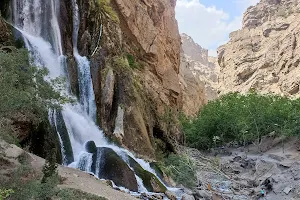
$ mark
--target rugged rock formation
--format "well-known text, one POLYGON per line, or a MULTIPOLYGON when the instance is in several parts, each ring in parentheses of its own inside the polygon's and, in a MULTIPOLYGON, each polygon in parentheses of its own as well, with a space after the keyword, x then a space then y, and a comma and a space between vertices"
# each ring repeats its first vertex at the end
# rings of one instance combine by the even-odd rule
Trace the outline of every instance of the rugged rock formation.
POLYGON ((246 92, 252 89, 267 93, 275 93, 289 95, 299 95, 299 78, 300 74, 299 67, 300 59, 299 55, 300 51, 299 45, 300 33, 299 19, 300 15, 300 2, 297 0, 263 0, 255 6, 249 7, 244 16, 243 23, 243 28, 230 34, 230 41, 225 45, 218 48, 218 59, 221 69, 221 75, 220 80, 222 87, 219 89, 223 92, 234 91, 246 92))
POLYGON ((185 34, 181 35, 182 46, 181 55, 180 76, 180 80, 183 93, 183 112, 188 115, 193 115, 197 114, 200 108, 209 100, 215 99, 217 97, 217 93, 215 88, 217 88, 218 74, 219 67, 216 63, 216 58, 210 57, 208 55, 208 50, 204 49, 199 45, 195 43, 191 37, 185 34))
MULTIPOLYGON (((181 137, 176 126, 170 127, 170 120, 165 120, 165 111, 170 109, 175 117, 182 105, 181 89, 178 76, 180 63, 180 38, 175 17, 175 0, 146 0, 142 1, 134 0, 112 0, 109 6, 113 8, 114 12, 107 12, 105 6, 100 6, 98 1, 78 0, 80 14, 79 45, 78 49, 81 55, 90 57, 91 63, 91 70, 97 106, 99 124, 106 134, 121 145, 142 155, 153 158, 155 154, 156 145, 154 141, 158 139, 171 146, 171 140, 181 141, 181 137), (115 124, 123 124, 124 134, 114 134, 115 124), (103 28, 101 40, 99 48, 95 51, 99 37, 101 24, 103 28), (120 107, 124 113, 118 116, 118 111, 120 107)), ((61 23, 65 54, 68 55, 68 69, 73 93, 78 94, 77 72, 72 51, 72 12, 68 8, 71 4, 71 0, 63 0, 61 4, 61 23)))

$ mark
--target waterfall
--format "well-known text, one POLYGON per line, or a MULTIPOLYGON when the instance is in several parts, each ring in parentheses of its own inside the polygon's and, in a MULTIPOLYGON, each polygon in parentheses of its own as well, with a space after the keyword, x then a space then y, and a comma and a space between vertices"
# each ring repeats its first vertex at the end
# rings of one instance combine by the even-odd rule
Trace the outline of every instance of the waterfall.
POLYGON ((85 57, 80 56, 80 55, 78 51, 78 38, 79 26, 80 22, 78 4, 77 6, 76 0, 72 0, 73 16, 73 52, 78 68, 78 80, 79 84, 80 102, 82 105, 86 113, 94 120, 96 119, 96 109, 94 93, 90 70, 90 64, 89 60, 85 57))
MULTIPOLYGON (((72 167, 77 168, 90 173, 99 174, 102 164, 103 164, 101 151, 97 150, 96 155, 97 159, 93 164, 93 154, 86 152, 85 145, 87 141, 94 141, 97 147, 105 147, 111 149, 118 155, 128 164, 128 156, 135 160, 142 168, 155 175, 155 171, 150 166, 150 164, 141 159, 136 158, 132 153, 115 145, 108 143, 103 133, 95 123, 96 119, 96 111, 95 100, 89 62, 88 58, 81 56, 78 51, 77 46, 78 34, 80 21, 78 7, 76 0, 72 0, 73 18, 73 53, 77 64, 78 72, 78 80, 80 89, 79 102, 72 104, 63 105, 61 112, 49 110, 49 118, 50 122, 57 132, 61 145, 61 150, 63 157, 63 164, 72 167)), ((14 26, 23 36, 26 47, 29 51, 35 65, 39 67, 46 67, 49 71, 49 78, 55 78, 61 76, 66 76, 66 58, 63 54, 61 31, 58 20, 60 9, 60 0, 13 0, 14 13, 14 26)), ((139 192, 145 192, 146 190, 141 179, 136 175, 138 184, 139 192)), ((72 95, 67 86, 64 94, 72 95)))

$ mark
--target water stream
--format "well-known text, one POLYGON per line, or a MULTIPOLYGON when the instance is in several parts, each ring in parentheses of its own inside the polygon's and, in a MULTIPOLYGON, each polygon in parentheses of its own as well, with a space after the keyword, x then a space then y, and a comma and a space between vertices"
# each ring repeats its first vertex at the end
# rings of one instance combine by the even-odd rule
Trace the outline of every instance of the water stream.
MULTIPOLYGON (((155 172, 148 163, 141 159, 136 158, 132 153, 115 145, 108 143, 103 133, 95 123, 96 119, 96 108, 93 87, 90 70, 90 64, 89 59, 80 55, 77 48, 78 31, 80 22, 78 7, 76 0, 72 0, 73 18, 73 53, 78 67, 79 99, 78 103, 64 105, 62 111, 49 110, 49 117, 50 122, 56 130, 61 144, 61 148, 63 164, 71 167, 78 168, 87 172, 92 173, 92 169, 93 161, 91 153, 86 152, 85 145, 87 141, 94 141, 97 147, 106 147, 111 149, 115 152, 126 162, 126 158, 130 156, 146 170, 154 174, 155 172)), ((67 76, 66 58, 63 54, 61 31, 58 19, 60 15, 60 0, 13 0, 14 20, 14 26, 20 31, 23 36, 26 47, 29 51, 35 65, 39 67, 46 67, 49 71, 49 78, 55 78, 61 76, 67 76)), ((94 164, 96 167, 94 174, 98 174, 102 164, 101 159, 101 152, 97 150, 97 160, 94 164)), ((135 175, 138 183, 139 192, 148 192, 143 183, 142 179, 135 175)), ((65 94, 72 95, 68 89, 66 89, 65 94)), ((167 189, 174 190, 172 188, 167 189)))

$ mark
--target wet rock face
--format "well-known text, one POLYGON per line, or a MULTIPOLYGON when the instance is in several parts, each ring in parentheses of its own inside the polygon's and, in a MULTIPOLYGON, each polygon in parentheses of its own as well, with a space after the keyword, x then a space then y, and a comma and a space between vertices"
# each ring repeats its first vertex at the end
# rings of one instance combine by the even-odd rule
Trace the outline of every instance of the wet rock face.
POLYGON ((299 55, 300 51, 299 45, 300 35, 300 27, 298 26, 300 14, 300 2, 297 0, 291 0, 271 1, 263 0, 255 6, 250 7, 245 13, 243 23, 243 29, 234 32, 230 34, 230 42, 218 48, 218 59, 221 69, 221 76, 219 80, 223 86, 219 89, 224 93, 231 91, 246 92, 252 89, 265 93, 272 93, 299 96, 299 69, 300 59, 299 55))
POLYGON ((149 192, 163 193, 166 192, 167 188, 158 180, 158 178, 151 173, 143 169, 133 158, 129 157, 128 158, 130 167, 134 169, 135 173, 142 179, 144 185, 149 192))

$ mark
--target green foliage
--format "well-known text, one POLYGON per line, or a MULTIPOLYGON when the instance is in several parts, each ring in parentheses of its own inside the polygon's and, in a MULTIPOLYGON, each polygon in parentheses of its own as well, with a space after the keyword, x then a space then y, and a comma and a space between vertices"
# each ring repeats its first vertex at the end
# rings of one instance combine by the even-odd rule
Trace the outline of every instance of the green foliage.
POLYGON ((251 142, 255 141, 259 142, 262 136, 272 133, 288 136, 299 134, 300 128, 300 100, 292 100, 286 97, 270 95, 262 95, 254 93, 243 95, 236 93, 232 93, 221 97, 220 99, 210 102, 203 108, 195 119, 181 118, 182 126, 189 146, 200 149, 206 149, 234 141, 244 145, 251 142))
POLYGON ((117 15, 110 5, 110 0, 97 0, 97 4, 98 4, 100 10, 106 14, 111 17, 111 18, 114 22, 118 23, 120 22, 118 17, 117 15))
MULTIPOLYGON (((68 101, 68 98, 61 95, 59 91, 54 90, 53 85, 43 78, 49 73, 46 69, 40 69, 31 65, 30 64, 27 51, 23 49, 19 49, 10 53, 2 52, 0 51, 0 94, 0 117, 7 117, 16 112, 25 111, 33 113, 37 113, 46 111, 48 107, 53 107, 58 108, 60 104, 68 101)), ((60 77, 58 80, 53 80, 50 82, 57 84, 57 89, 61 88, 62 81, 60 77)))
POLYGON ((167 175, 172 177, 174 181, 183 185, 188 188, 194 188, 196 185, 197 178, 196 177, 196 167, 192 161, 186 156, 184 155, 171 154, 166 158, 165 158, 161 164, 161 168, 167 175))
POLYGON ((3 200, 10 196, 10 195, 14 193, 15 192, 11 189, 0 189, 0 200, 3 200))
POLYGON ((7 143, 12 144, 19 145, 19 140, 14 136, 13 131, 14 133, 14 128, 9 121, 0 118, 0 138, 7 142, 7 143))
POLYGON ((128 61, 130 68, 135 69, 141 69, 142 67, 142 65, 140 63, 136 62, 134 56, 130 54, 127 54, 126 57, 128 61))

